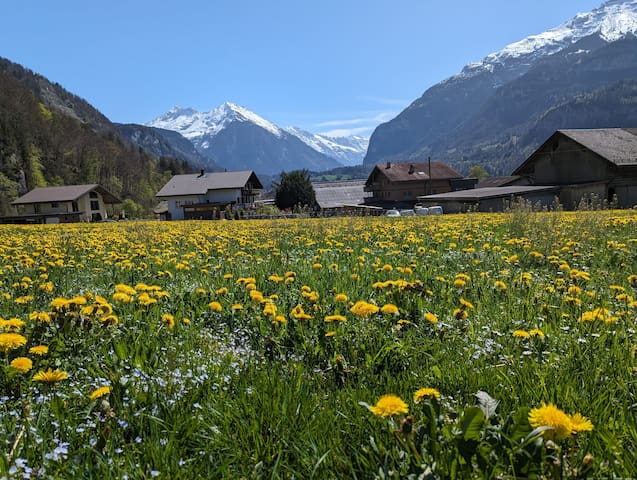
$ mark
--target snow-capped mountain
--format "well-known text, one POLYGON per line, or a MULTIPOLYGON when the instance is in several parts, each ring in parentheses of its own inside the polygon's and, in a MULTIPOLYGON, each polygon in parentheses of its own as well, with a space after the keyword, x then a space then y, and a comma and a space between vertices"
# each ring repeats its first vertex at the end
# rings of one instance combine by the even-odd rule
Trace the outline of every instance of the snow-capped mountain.
POLYGON ((297 127, 290 126, 285 128, 284 130, 297 137, 306 144, 317 151, 326 155, 339 161, 344 165, 348 166, 361 165, 369 143, 369 137, 359 136, 354 135, 346 137, 331 137, 323 135, 311 133, 297 127))
POLYGON ((590 12, 577 14, 570 20, 545 32, 527 37, 464 67, 461 72, 431 87, 393 120, 378 126, 371 136, 364 164, 421 160, 430 156, 448 163, 465 174, 472 165, 482 164, 493 174, 508 174, 556 128, 574 128, 631 127, 637 124, 637 113, 631 91, 637 83, 637 0, 609 0, 590 12))
POLYGON ((282 129, 242 106, 227 102, 208 112, 199 112, 191 108, 175 107, 165 114, 145 125, 175 131, 192 142, 199 153, 217 162, 229 170, 250 169, 262 174, 276 174, 281 172, 304 168, 313 171, 322 171, 342 165, 338 160, 314 149, 296 136, 282 129))
POLYGON ((176 131, 186 138, 193 140, 205 136, 213 136, 217 134, 233 122, 250 122, 264 129, 280 139, 282 131, 275 125, 243 107, 229 102, 226 102, 209 112, 199 112, 191 108, 184 108, 180 106, 175 106, 165 114, 146 124, 153 127, 176 131))
POLYGON ((595 10, 585 13, 578 13, 575 17, 564 23, 543 33, 529 36, 519 41, 508 45, 499 51, 488 55, 481 61, 467 65, 459 76, 471 76, 483 71, 493 72, 497 67, 508 66, 530 67, 537 59, 556 53, 585 38, 595 34, 607 42, 613 42, 623 37, 627 34, 637 34, 637 0, 609 0, 595 10))

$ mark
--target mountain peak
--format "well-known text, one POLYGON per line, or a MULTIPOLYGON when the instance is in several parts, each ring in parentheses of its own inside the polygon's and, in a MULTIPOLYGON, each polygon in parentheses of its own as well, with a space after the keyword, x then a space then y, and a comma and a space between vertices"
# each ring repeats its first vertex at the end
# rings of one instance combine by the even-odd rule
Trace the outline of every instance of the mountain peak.
POLYGON ((580 13, 562 24, 543 33, 531 35, 519 41, 508 45, 501 50, 488 55, 481 61, 467 65, 458 76, 451 78, 462 78, 485 72, 493 72, 497 66, 506 66, 511 63, 528 65, 538 58, 553 54, 582 39, 597 33, 604 41, 611 42, 617 40, 629 34, 637 34, 637 0, 609 0, 590 12, 580 13))

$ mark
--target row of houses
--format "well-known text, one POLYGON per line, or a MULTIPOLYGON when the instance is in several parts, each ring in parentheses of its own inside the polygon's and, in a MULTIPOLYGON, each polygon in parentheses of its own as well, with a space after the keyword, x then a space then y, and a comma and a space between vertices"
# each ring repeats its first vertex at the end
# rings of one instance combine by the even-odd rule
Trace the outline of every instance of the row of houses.
MULTIPOLYGON (((446 212, 479 211, 501 211, 512 202, 521 198, 534 204, 549 205, 557 200, 565 209, 575 208, 582 200, 593 196, 612 202, 622 209, 637 205, 637 129, 558 130, 509 176, 488 178, 480 182, 474 178, 466 178, 442 162, 388 163, 376 165, 366 181, 314 183, 318 208, 326 212, 333 211, 377 214, 388 208, 411 208, 417 203, 427 206, 440 204, 446 212)), ((154 212, 164 219, 222 219, 226 210, 252 209, 263 191, 263 185, 253 171, 207 173, 202 171, 197 174, 176 175, 155 195, 160 202, 154 212)), ((99 184, 86 185, 36 188, 12 202, 16 214, 2 219, 6 223, 55 223, 106 220, 109 216, 107 206, 122 202, 99 184)))

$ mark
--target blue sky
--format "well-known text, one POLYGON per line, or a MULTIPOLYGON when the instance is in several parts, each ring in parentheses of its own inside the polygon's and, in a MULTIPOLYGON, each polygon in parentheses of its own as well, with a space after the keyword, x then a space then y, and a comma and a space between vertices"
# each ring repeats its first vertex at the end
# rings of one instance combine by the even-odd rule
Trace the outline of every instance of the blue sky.
POLYGON ((316 133, 370 133, 376 125, 395 116, 429 87, 460 71, 462 67, 529 35, 539 33, 600 5, 603 0, 339 0, 177 0, 95 0, 28 0, 3 2, 0 24, 0 55, 40 73, 90 102, 114 122, 143 123, 158 116, 177 104, 206 112, 225 101, 235 102, 282 126, 295 125, 316 133))

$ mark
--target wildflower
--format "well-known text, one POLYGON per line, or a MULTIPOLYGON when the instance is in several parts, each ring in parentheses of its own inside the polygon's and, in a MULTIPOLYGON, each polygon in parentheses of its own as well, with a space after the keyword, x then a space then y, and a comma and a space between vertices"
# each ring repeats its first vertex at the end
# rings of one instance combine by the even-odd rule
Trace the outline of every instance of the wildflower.
POLYGON ((523 330, 519 329, 521 330, 516 330, 513 332, 513 336, 515 337, 522 338, 530 338, 530 333, 525 330, 523 330))
POLYGON ((381 312, 385 315, 396 315, 400 312, 399 311, 397 306, 393 304, 387 304, 382 307, 381 308, 381 312))
POLYGON ((222 305, 217 301, 212 301, 214 302, 210 302, 208 305, 210 309, 216 312, 221 312, 223 309, 222 305))
POLYGON ((162 322, 166 325, 168 329, 173 329, 175 325, 174 316, 168 313, 164 313, 161 318, 162 322))
POLYGON ((280 314, 275 316, 273 321, 272 322, 272 323, 278 325, 282 325, 287 323, 287 320, 285 316, 280 314))
POLYGON ((421 388, 414 393, 414 403, 420 403, 425 400, 431 398, 440 399, 440 394, 438 390, 434 388, 421 388))
POLYGON ((228 292, 228 288, 224 287, 220 287, 222 288, 217 289, 215 293, 220 296, 226 295, 228 292))
POLYGON ((311 319, 312 317, 304 312, 304 311, 303 307, 299 304, 291 310, 291 315, 296 319, 311 319))
POLYGON ((506 283, 500 280, 498 280, 494 282, 494 284, 495 288, 501 291, 505 291, 507 288, 506 283))
POLYGON ((462 308, 467 309, 474 309, 474 305, 468 301, 463 298, 460 298, 460 301, 462 308))
POLYGON ((149 306, 158 303, 156 299, 151 297, 147 292, 144 292, 139 295, 138 300, 139 304, 143 306, 149 306))
POLYGON ((243 308, 242 304, 236 303, 232 305, 231 310, 235 311, 242 310, 243 308))
POLYGON ((94 390, 89 396, 90 400, 95 400, 104 396, 108 395, 111 391, 111 387, 109 386, 103 386, 94 390))
POLYGON ((594 427, 591 421, 579 413, 576 413, 570 417, 571 421, 572 431, 573 434, 583 431, 592 431, 594 427))
POLYGON ((8 332, 10 333, 0 333, 0 351, 5 352, 5 353, 10 350, 16 349, 26 344, 27 340, 25 337, 17 333, 8 332))
POLYGON ((454 317, 459 320, 464 319, 468 318, 468 314, 466 310, 460 308, 456 308, 453 312, 454 317))
POLYGON ((275 304, 273 303, 266 303, 263 310, 263 314, 267 316, 275 317, 277 312, 277 308, 275 304))
POLYGON ((373 304, 362 301, 358 301, 351 307, 350 311, 355 315, 361 317, 366 318, 374 314, 378 313, 379 307, 373 304))
POLYGON ((29 353, 40 356, 47 354, 49 349, 48 346, 44 345, 39 345, 32 347, 29 349, 29 353))
POLYGON ((543 402, 541 407, 532 409, 529 413, 528 419, 531 426, 535 428, 544 426, 552 428, 541 433, 547 438, 553 440, 559 440, 569 437, 573 430, 571 418, 563 411, 551 403, 547 405, 543 402))
POLYGON ((344 303, 348 301, 349 299, 347 295, 342 293, 338 293, 340 294, 336 294, 334 300, 337 302, 344 303))
POLYGON ((333 315, 329 315, 325 316, 325 322, 333 322, 335 321, 340 322, 344 322, 346 321, 346 317, 342 315, 335 314, 333 315))
POLYGON ((24 357, 17 357, 11 361, 10 366, 21 373, 26 373, 31 370, 33 365, 31 359, 24 357))
POLYGON ((336 331, 329 331, 325 333, 325 337, 333 337, 336 333, 336 331))
POLYGON ((381 268, 382 271, 387 272, 391 272, 393 269, 392 265, 386 264, 381 268))
POLYGON ((114 301, 125 303, 129 303, 131 302, 133 297, 123 292, 117 292, 112 295, 113 302, 114 301))
POLYGON ((10 318, 9 320, 5 320, 1 322, 0 321, 0 326, 5 329, 9 331, 17 332, 18 331, 23 327, 25 326, 25 322, 23 320, 16 318, 10 318))
POLYGON ((52 383, 67 379, 69 378, 67 372, 57 369, 55 370, 49 369, 45 371, 41 370, 32 377, 33 381, 38 381, 46 383, 52 383))
POLYGON ((438 322, 438 318, 435 314, 430 312, 426 312, 424 315, 424 319, 429 322, 433 324, 439 323, 438 322))
POLYGON ((396 395, 392 394, 386 394, 379 399, 375 406, 370 406, 369 409, 375 415, 384 417, 401 414, 408 414, 408 405, 396 395))
POLYGON ((137 292, 135 289, 127 285, 123 284, 117 284, 115 287, 115 292, 118 293, 122 293, 131 296, 135 295, 137 292))
POLYGON ((538 328, 534 328, 529 331, 530 336, 536 336, 540 338, 544 338, 545 336, 545 335, 542 330, 538 328))

